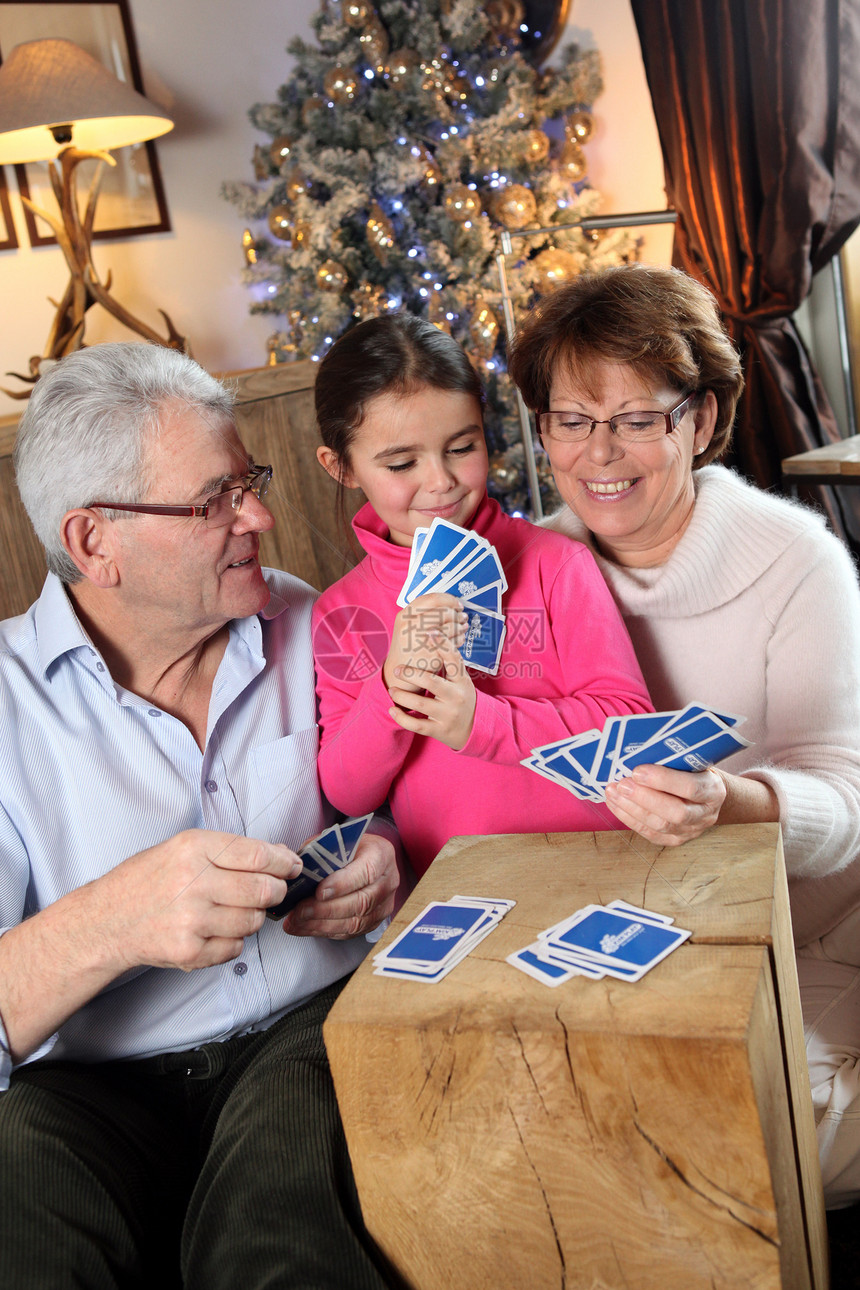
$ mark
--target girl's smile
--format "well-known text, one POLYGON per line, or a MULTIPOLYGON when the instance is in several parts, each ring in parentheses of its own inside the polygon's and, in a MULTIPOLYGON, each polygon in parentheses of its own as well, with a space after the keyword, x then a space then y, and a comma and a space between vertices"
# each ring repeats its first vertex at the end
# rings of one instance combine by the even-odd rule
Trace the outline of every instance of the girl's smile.
POLYGON ((486 490, 488 462, 479 400, 471 394, 425 386, 406 394, 382 393, 368 402, 349 449, 349 462, 339 462, 331 450, 322 446, 316 454, 327 471, 350 488, 360 487, 379 517, 388 527, 391 542, 410 547, 416 527, 428 527, 436 516, 467 528, 486 490))

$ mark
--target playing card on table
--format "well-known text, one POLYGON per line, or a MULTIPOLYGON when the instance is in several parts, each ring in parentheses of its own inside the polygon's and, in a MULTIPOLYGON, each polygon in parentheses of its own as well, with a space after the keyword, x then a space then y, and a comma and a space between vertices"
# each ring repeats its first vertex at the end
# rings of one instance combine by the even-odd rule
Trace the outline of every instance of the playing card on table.
POLYGON ((446 902, 432 902, 407 926, 387 948, 374 956, 375 974, 435 982, 448 974, 503 918, 514 902, 490 899, 454 897, 446 902))
POLYGON ((586 961, 603 970, 606 974, 636 981, 691 935, 689 931, 602 906, 587 906, 542 936, 556 959, 564 960, 567 953, 573 963, 586 961))
POLYGON ((374 815, 370 813, 362 817, 352 818, 330 827, 315 837, 305 842, 298 853, 304 865, 300 877, 288 880, 288 891, 283 901, 266 911, 268 918, 281 919, 302 900, 313 896, 318 885, 329 874, 349 863, 358 844, 374 815))
POLYGON ((671 917, 640 908, 621 900, 616 900, 605 906, 589 905, 541 932, 535 942, 508 956, 506 961, 532 977, 550 986, 556 986, 576 975, 596 980, 608 976, 621 980, 635 982, 688 938, 692 933, 674 926, 671 917))

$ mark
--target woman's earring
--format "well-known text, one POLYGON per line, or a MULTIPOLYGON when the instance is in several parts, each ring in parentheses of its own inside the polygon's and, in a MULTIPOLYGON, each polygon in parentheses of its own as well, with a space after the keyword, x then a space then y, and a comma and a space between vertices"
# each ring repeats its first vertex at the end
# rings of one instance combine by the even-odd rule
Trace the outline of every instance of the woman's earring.
POLYGON ((700 455, 705 451, 705 447, 703 446, 698 448, 697 448, 695 452, 695 455, 700 455))

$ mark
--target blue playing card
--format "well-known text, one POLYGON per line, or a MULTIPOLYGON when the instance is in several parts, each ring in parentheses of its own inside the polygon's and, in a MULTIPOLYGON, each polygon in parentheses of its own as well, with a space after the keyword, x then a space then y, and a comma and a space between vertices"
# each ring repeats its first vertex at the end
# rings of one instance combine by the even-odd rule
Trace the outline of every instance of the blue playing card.
POLYGON ((411 964, 439 965, 455 951, 465 936, 474 935, 487 920, 486 910, 475 907, 467 907, 435 902, 427 906, 378 958, 388 964, 404 966, 411 964))
POLYGON ((347 862, 351 860, 357 846, 373 817, 371 812, 362 817, 350 819, 340 823, 338 827, 346 854, 347 862))
POLYGON ((434 590, 442 590, 445 573, 454 573, 486 545, 478 536, 457 526, 437 518, 433 522, 414 571, 402 590, 397 602, 406 605, 419 596, 434 590))
MULTIPOLYGON (((501 614, 502 592, 500 583, 494 583, 481 591, 471 591, 469 595, 461 597, 465 609, 474 606, 499 614, 501 614)), ((456 587, 450 593, 460 595, 456 587)))
POLYGON ((461 564, 453 570, 449 568, 442 576, 442 581, 436 590, 450 590, 451 594, 468 600, 477 595, 488 587, 498 585, 501 591, 507 590, 507 584, 502 566, 497 553, 493 547, 474 553, 471 561, 464 566, 461 564))
POLYGON ((648 970, 690 936, 690 932, 671 926, 654 924, 599 907, 592 907, 579 913, 555 930, 551 940, 553 946, 581 953, 602 967, 614 965, 640 972, 648 970))
POLYGON ((467 628, 465 641, 458 649, 467 667, 490 674, 497 672, 506 632, 504 617, 470 605, 467 611, 467 628))
POLYGON ((283 901, 275 907, 267 909, 266 914, 268 918, 275 920, 283 918, 302 900, 313 896, 321 879, 314 880, 308 875, 304 873, 297 878, 289 881, 287 893, 283 901))
MULTIPOLYGON (((726 732, 726 727, 720 719, 709 712, 704 712, 683 723, 672 726, 668 733, 662 732, 630 754, 618 760, 616 770, 630 773, 637 765, 652 764, 664 764, 718 734, 726 732)), ((732 736, 738 743, 732 751, 747 744, 737 736, 732 736)))
POLYGON ((664 758, 659 764, 675 769, 694 772, 703 770, 749 745, 747 741, 729 731, 722 731, 694 746, 672 757, 664 758))

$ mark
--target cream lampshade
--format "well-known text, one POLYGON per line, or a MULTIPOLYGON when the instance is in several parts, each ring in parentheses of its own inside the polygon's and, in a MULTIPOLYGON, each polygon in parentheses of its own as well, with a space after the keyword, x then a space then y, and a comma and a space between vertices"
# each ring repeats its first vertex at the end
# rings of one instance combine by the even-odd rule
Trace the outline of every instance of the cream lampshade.
MULTIPOLYGON (((162 109, 116 78, 104 65, 70 40, 50 38, 17 45, 0 68, 0 164, 47 161, 60 215, 48 212, 22 197, 32 211, 50 224, 69 266, 71 278, 57 311, 44 354, 29 360, 30 376, 17 376, 32 386, 38 378, 41 361, 59 358, 83 345, 86 309, 99 303, 127 326, 150 340, 173 348, 187 349, 187 344, 161 310, 169 331, 166 338, 138 320, 111 296, 109 282, 102 283, 91 259, 91 237, 101 171, 100 166, 89 191, 83 218, 79 207, 75 174, 79 163, 92 157, 114 166, 109 150, 152 139, 173 129, 173 122, 162 109)), ((7 391, 13 398, 26 398, 30 391, 7 391)))

